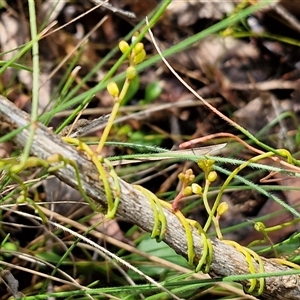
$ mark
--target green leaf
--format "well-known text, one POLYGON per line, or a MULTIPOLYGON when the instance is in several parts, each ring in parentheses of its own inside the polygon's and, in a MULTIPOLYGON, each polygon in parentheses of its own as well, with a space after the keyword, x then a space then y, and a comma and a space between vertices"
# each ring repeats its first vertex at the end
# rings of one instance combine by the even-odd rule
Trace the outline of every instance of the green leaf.
POLYGON ((162 88, 159 83, 160 82, 156 81, 151 83, 146 86, 145 95, 145 99, 140 101, 141 104, 146 104, 150 103, 159 97, 159 96, 162 92, 162 88))
POLYGON ((37 257, 48 262, 53 263, 57 263, 61 261, 61 256, 53 252, 43 252, 36 254, 36 258, 37 257))

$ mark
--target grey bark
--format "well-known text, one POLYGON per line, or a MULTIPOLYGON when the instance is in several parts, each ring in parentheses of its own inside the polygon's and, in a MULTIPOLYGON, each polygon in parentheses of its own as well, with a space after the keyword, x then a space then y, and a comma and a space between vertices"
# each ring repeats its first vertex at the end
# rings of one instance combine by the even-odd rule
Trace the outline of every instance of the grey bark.
MULTIPOLYGON (((38 122, 31 150, 31 154, 45 160, 50 156, 58 153, 67 158, 76 162, 80 171, 83 188, 86 194, 92 199, 105 207, 107 204, 105 193, 97 172, 93 164, 85 156, 70 145, 64 142, 50 130, 38 122)), ((137 225, 150 233, 154 224, 154 216, 149 202, 145 196, 133 186, 120 179, 121 191, 121 200, 117 212, 117 216, 127 221, 137 225)), ((214 253, 210 271, 211 277, 222 277, 241 274, 249 274, 248 265, 243 255, 233 247, 217 239, 212 240, 214 253)), ((18 133, 12 140, 20 147, 24 147, 29 135, 28 123, 30 119, 28 114, 22 111, 4 97, 0 95, 0 136, 15 129, 19 129, 18 133)), ((258 298, 262 299, 300 299, 300 288, 298 283, 300 278, 297 274, 291 276, 269 277, 268 276, 263 294, 258 298)), ((179 220, 171 211, 164 209, 164 213, 167 219, 167 228, 164 241, 179 254, 187 259, 187 245, 185 232, 183 227, 179 220)), ((77 182, 74 170, 69 164, 67 166, 58 170, 55 174, 60 180, 77 189, 77 182)), ((262 257, 264 264, 266 273, 272 272, 285 271, 290 270, 286 267, 278 264, 270 259, 266 259, 262 257)), ((196 257, 194 263, 198 262, 203 250, 201 238, 196 229, 192 228, 196 257)), ((249 285, 249 281, 242 281, 241 283, 245 288, 249 285)), ((258 270, 257 262, 253 261, 254 264, 258 270)))

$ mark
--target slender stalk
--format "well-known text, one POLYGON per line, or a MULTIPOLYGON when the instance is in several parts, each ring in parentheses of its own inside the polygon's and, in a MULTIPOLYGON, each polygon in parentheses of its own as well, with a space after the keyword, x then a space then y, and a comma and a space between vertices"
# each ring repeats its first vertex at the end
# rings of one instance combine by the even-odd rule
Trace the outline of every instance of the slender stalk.
POLYGON ((30 124, 30 132, 28 140, 24 148, 24 150, 20 160, 20 169, 25 164, 30 154, 31 145, 34 138, 36 128, 37 124, 36 124, 38 117, 39 92, 39 49, 37 29, 35 5, 35 2, 28 0, 29 11, 30 19, 30 25, 31 37, 33 42, 32 47, 32 53, 33 75, 32 101, 31 113, 30 124))

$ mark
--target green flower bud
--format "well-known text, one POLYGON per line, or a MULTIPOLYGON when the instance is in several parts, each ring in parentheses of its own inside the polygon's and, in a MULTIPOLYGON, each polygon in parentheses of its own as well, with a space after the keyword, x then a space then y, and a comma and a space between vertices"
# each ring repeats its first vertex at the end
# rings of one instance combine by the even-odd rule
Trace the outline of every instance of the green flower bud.
POLYGON ((119 89, 116 83, 114 82, 110 82, 109 84, 108 82, 107 89, 107 90, 111 96, 115 98, 119 96, 119 89))
POLYGON ((203 171, 208 173, 209 172, 212 170, 212 167, 215 162, 214 160, 210 159, 203 159, 205 160, 200 159, 198 162, 198 165, 203 171))
POLYGON ((199 185, 195 183, 194 182, 191 186, 192 190, 193 193, 197 195, 202 195, 202 187, 199 185))
POLYGON ((138 64, 142 62, 145 58, 146 57, 146 53, 144 49, 141 50, 141 51, 134 56, 133 61, 134 64, 138 64))
POLYGON ((138 43, 134 46, 133 50, 135 54, 136 55, 142 51, 143 49, 144 51, 144 44, 140 42, 138 43))
POLYGON ((184 196, 188 196, 192 195, 193 191, 192 193, 192 189, 191 186, 188 186, 184 188, 183 193, 184 196))
POLYGON ((211 171, 211 173, 210 171, 207 177, 207 180, 210 182, 214 182, 217 178, 217 173, 215 171, 211 171))
POLYGON ((218 207, 217 209, 217 213, 220 217, 221 216, 225 213, 226 213, 226 212, 229 208, 229 206, 227 202, 221 202, 218 207))
POLYGON ((265 225, 261 222, 255 222, 254 229, 259 232, 263 232, 265 229, 265 225))
POLYGON ((195 175, 194 174, 190 174, 192 175, 189 175, 188 181, 191 182, 195 179, 195 175))
POLYGON ((16 203, 20 204, 21 203, 25 203, 26 201, 26 199, 23 193, 21 191, 21 193, 16 199, 16 203))
POLYGON ((121 40, 119 43, 119 48, 122 53, 123 53, 127 52, 130 47, 129 45, 125 40, 121 40))
POLYGON ((193 170, 191 169, 187 169, 185 172, 186 175, 189 176, 193 175, 193 170))
POLYGON ((182 172, 178 174, 178 178, 181 182, 184 178, 184 172, 183 174, 182 172))
POLYGON ((126 77, 131 80, 132 79, 136 76, 137 73, 135 68, 133 66, 129 66, 126 71, 126 77))

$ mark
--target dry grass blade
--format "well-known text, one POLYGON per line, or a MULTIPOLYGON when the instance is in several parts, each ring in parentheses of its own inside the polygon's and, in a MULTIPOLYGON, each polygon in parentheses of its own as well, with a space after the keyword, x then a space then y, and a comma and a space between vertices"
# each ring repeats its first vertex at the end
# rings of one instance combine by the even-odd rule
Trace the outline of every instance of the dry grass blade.
POLYGON ((117 165, 121 165, 133 163, 137 163, 147 161, 156 161, 170 159, 174 159, 177 157, 173 156, 177 154, 182 156, 187 155, 206 155, 216 151, 220 150, 226 146, 226 143, 223 143, 223 144, 201 147, 185 150, 180 150, 168 151, 163 153, 163 156, 152 156, 152 158, 150 153, 148 158, 142 157, 137 159, 113 161, 112 164, 113 166, 117 165), (170 156, 167 155, 169 154, 170 156))

